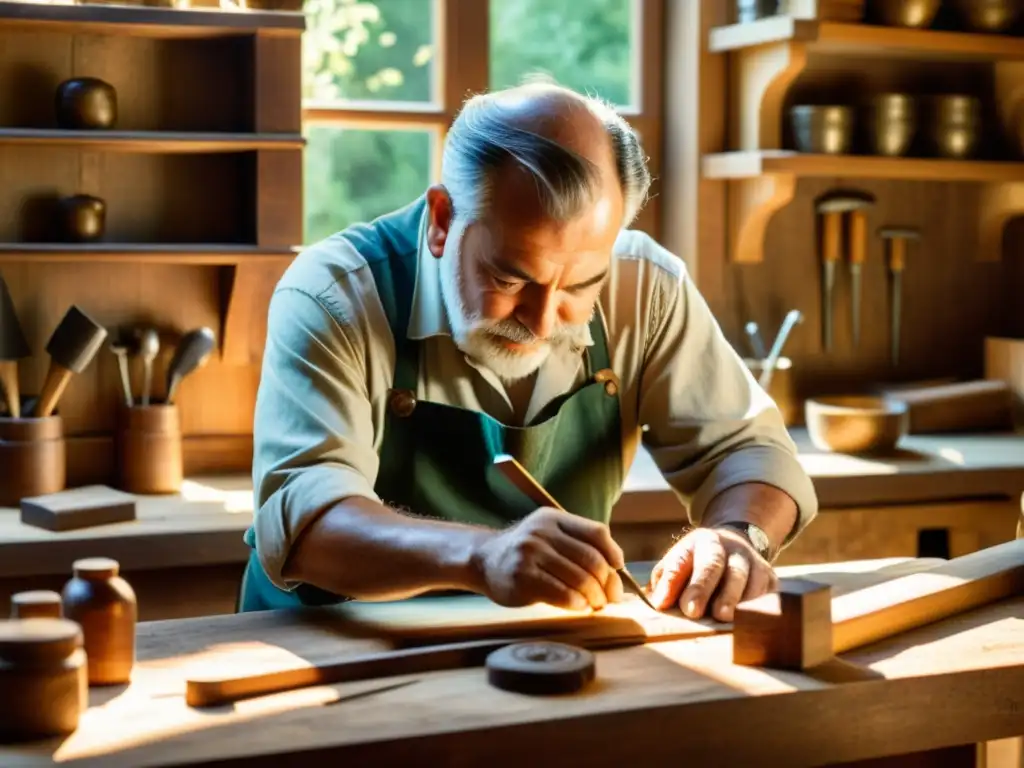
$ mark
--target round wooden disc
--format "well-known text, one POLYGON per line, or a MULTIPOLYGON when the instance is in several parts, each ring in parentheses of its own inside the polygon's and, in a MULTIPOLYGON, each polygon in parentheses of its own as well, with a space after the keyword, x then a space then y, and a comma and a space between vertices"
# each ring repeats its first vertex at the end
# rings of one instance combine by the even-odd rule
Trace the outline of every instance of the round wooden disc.
POLYGON ((119 562, 113 559, 104 557, 93 557, 80 559, 73 562, 73 572, 76 578, 93 579, 101 579, 112 578, 118 575, 119 571, 119 562))
POLYGON ((515 692, 529 694, 561 694, 579 691, 595 678, 595 660, 592 653, 582 648, 552 641, 530 641, 511 644, 492 652, 486 660, 489 682, 496 687, 515 692))
POLYGON ((68 619, 40 618, 14 619, 0 621, 0 658, 12 663, 44 661, 53 661, 67 657, 83 644, 83 635, 80 625, 68 619))

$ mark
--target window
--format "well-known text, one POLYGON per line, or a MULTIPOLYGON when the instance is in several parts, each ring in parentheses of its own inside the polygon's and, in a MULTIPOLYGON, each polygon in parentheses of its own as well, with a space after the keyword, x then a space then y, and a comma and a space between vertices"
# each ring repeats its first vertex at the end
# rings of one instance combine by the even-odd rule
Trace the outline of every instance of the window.
MULTIPOLYGON (((663 0, 305 0, 307 26, 303 46, 303 115, 307 146, 305 157, 305 240, 312 243, 357 221, 367 221, 410 202, 439 177, 440 147, 446 130, 467 95, 518 83, 533 73, 546 73, 569 87, 601 97, 616 105, 640 132, 656 179, 659 173, 661 96, 660 91, 660 23, 663 0)), ((655 196, 636 225, 656 235, 657 200, 655 196)))

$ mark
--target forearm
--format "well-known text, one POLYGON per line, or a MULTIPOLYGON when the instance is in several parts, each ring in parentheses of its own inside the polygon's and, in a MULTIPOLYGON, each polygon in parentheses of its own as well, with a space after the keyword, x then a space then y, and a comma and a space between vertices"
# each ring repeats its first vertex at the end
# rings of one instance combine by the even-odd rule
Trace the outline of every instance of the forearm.
POLYGON ((798 519, 798 507, 792 497, 775 487, 764 483, 746 482, 726 489, 715 497, 707 507, 701 523, 702 527, 713 527, 722 523, 738 521, 751 523, 762 529, 768 537, 774 551, 778 551, 794 529, 798 519))
POLYGON ((377 502, 361 497, 350 497, 327 510, 305 529, 290 553, 283 572, 286 579, 300 581, 336 594, 362 600, 398 600, 428 591, 452 589, 480 592, 481 580, 474 563, 474 554, 481 543, 495 533, 489 529, 403 515, 377 502))

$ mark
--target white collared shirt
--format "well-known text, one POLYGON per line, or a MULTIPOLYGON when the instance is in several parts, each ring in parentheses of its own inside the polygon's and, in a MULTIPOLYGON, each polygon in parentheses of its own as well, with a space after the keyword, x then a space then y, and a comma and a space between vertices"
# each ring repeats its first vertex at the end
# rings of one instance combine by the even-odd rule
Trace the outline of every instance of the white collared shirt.
MULTIPOLYGON (((283 589, 292 587, 281 575, 293 542, 314 518, 345 497, 360 496, 380 501, 374 490, 388 394, 395 366, 394 340, 367 262, 345 239, 336 236, 306 249, 291 265, 277 287, 270 303, 266 346, 255 414, 253 477, 256 497, 255 536, 260 559, 272 582, 283 589)), ((775 404, 758 385, 726 339, 682 263, 645 233, 625 229, 616 241, 609 280, 598 302, 606 324, 610 362, 620 381, 623 467, 630 467, 640 438, 697 525, 712 498, 728 488, 751 480, 771 484, 788 493, 798 503, 800 531, 817 513, 817 497, 775 404)), ((526 414, 514 414, 511 400, 497 375, 463 354, 453 342, 442 296, 439 263, 424 247, 420 256, 407 336, 420 341, 421 353, 417 398, 483 412, 505 423, 528 423, 547 403, 585 381, 582 354, 569 350, 553 351, 539 370, 526 414)))

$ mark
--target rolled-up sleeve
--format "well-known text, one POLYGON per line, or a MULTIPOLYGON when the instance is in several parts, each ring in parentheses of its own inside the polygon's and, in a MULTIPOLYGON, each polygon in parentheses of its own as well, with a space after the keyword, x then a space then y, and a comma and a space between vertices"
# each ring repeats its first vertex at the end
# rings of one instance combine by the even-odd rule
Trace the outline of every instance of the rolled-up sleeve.
POLYGON ((378 465, 366 371, 366 355, 360 351, 360 328, 348 325, 337 295, 315 294, 291 287, 278 287, 269 304, 267 338, 255 411, 253 476, 256 509, 253 529, 257 554, 271 581, 282 590, 295 587, 281 576, 291 548, 305 528, 327 509, 346 497, 359 496, 377 500, 373 487, 378 465))
POLYGON ((639 405, 640 424, 645 425, 644 444, 669 484, 687 507, 692 524, 699 524, 711 500, 730 487, 749 482, 767 483, 787 493, 797 504, 798 520, 787 543, 817 515, 818 503, 813 483, 797 458, 797 449, 773 400, 760 387, 722 333, 716 319, 683 268, 675 274, 660 270, 654 285, 654 311, 648 331, 639 405))

